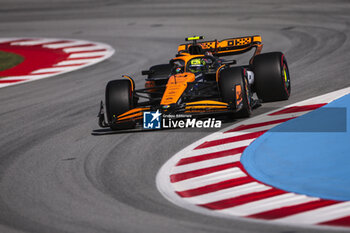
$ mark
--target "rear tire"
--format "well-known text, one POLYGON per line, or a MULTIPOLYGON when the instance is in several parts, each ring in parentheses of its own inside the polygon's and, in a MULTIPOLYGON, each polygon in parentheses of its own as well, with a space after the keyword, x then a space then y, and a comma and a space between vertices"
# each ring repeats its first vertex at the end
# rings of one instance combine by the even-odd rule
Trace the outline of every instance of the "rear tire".
POLYGON ((237 117, 248 117, 251 115, 251 111, 248 82, 244 74, 244 69, 240 67, 232 67, 221 70, 218 83, 221 97, 223 102, 236 104, 236 86, 241 85, 243 108, 233 116, 237 117))
POLYGON ((253 69, 255 77, 254 84, 254 88, 259 98, 265 102, 286 100, 289 98, 291 89, 289 72, 287 62, 285 56, 280 52, 272 52, 258 55, 254 57, 253 64, 253 69))
POLYGON ((114 123, 117 117, 122 114, 133 108, 133 94, 131 89, 131 85, 129 80, 114 80, 107 83, 106 89, 106 96, 105 94, 106 102, 106 112, 108 120, 111 124, 110 126, 113 130, 126 129, 134 128, 136 123, 132 122, 114 123))

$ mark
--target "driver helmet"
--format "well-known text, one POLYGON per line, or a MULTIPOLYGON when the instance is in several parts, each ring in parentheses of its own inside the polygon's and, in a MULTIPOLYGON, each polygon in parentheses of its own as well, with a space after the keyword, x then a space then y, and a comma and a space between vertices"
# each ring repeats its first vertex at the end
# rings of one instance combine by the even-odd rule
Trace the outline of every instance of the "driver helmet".
POLYGON ((195 73, 199 72, 203 70, 206 64, 206 62, 201 58, 195 58, 191 60, 189 65, 188 68, 189 72, 195 73))

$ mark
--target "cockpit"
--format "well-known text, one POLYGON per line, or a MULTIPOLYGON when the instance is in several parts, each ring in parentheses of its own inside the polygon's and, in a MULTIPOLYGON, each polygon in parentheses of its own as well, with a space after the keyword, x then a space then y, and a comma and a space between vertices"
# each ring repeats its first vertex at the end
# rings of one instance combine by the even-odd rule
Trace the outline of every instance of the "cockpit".
POLYGON ((171 64, 173 68, 171 73, 174 74, 186 72, 190 72, 195 74, 200 72, 205 73, 215 73, 217 69, 221 66, 221 59, 219 59, 209 55, 205 55, 207 56, 194 57, 186 61, 184 61, 188 59, 181 59, 177 58, 170 61, 170 65, 171 64))

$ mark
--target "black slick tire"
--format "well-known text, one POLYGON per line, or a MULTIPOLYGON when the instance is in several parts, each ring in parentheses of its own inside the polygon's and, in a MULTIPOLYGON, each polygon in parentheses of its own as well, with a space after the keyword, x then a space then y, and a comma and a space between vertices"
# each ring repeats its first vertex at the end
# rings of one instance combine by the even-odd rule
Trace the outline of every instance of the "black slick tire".
POLYGON ((255 77, 254 80, 254 88, 256 92, 258 97, 265 102, 279 101, 288 99, 291 91, 290 78, 287 62, 285 56, 280 52, 273 52, 269 53, 266 53, 255 56, 253 62, 253 69, 255 77))
POLYGON ((244 68, 240 67, 231 67, 229 68, 225 68, 220 71, 218 83, 220 94, 222 101, 227 103, 232 104, 237 108, 236 91, 237 86, 240 86, 241 90, 242 107, 241 110, 232 115, 235 117, 249 117, 251 114, 251 110, 249 92, 248 82, 246 77, 244 68))
POLYGON ((131 121, 119 123, 114 123, 117 116, 124 113, 133 108, 133 96, 131 88, 131 84, 129 80, 114 80, 107 83, 105 95, 106 101, 105 100, 106 106, 106 111, 107 117, 111 125, 110 124, 111 129, 115 130, 126 129, 130 129, 135 127, 135 123, 131 121))

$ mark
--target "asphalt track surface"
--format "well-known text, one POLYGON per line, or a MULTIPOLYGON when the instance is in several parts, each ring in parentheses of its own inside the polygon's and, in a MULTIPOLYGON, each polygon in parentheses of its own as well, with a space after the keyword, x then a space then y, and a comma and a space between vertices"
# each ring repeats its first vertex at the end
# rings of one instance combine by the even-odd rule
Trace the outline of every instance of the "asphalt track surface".
POLYGON ((291 103, 349 86, 350 18, 350 3, 346 1, 261 1, 257 0, 227 1, 143 1, 41 0, 2 0, 0 6, 0 31, 2 37, 36 37, 73 38, 104 42, 113 46, 116 50, 115 55, 107 61, 85 69, 48 79, 1 89, 0 98, 0 232, 85 232, 182 232, 186 233, 201 232, 331 232, 330 229, 307 228, 266 224, 262 222, 249 222, 245 220, 220 219, 194 213, 176 206, 164 199, 155 187, 155 177, 160 166, 176 152, 211 132, 175 130, 109 134, 111 133, 98 131, 102 136, 92 134, 98 129, 96 116, 99 102, 103 97, 106 82, 126 74, 134 76, 138 87, 142 87, 144 82, 139 71, 168 60, 175 54, 177 44, 189 35, 203 34, 209 39, 256 34, 262 35, 265 52, 282 50, 286 54, 292 78, 292 96, 289 101, 267 104, 256 111, 254 115, 291 103))

